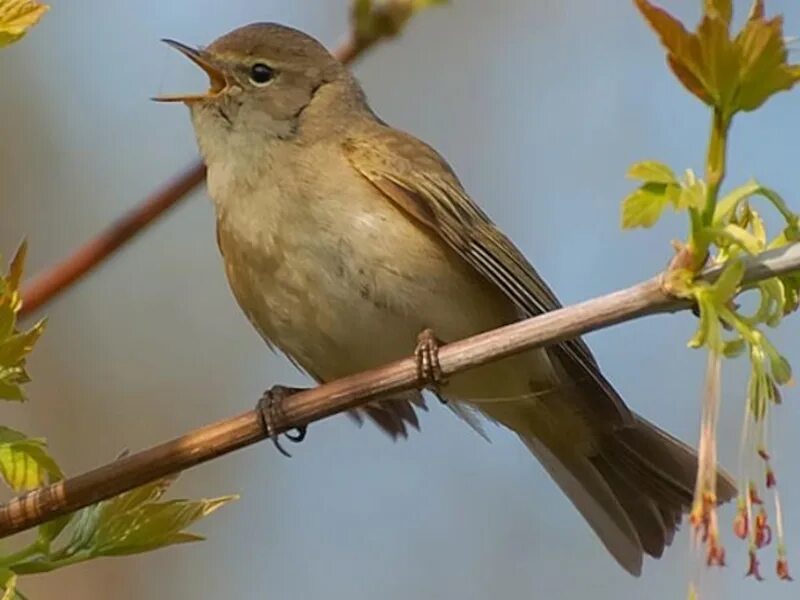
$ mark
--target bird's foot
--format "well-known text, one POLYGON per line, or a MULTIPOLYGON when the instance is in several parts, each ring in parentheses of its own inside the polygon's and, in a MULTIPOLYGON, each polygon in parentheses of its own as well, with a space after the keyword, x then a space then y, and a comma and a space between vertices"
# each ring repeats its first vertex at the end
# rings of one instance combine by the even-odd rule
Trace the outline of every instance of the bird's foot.
POLYGON ((417 364, 417 376, 420 381, 426 383, 425 387, 433 392, 443 404, 447 402, 439 393, 441 386, 446 383, 439 360, 439 348, 442 342, 436 337, 432 329, 427 328, 418 335, 417 341, 417 345, 414 352, 417 364))
MULTIPOLYGON (((282 409, 282 403, 285 398, 303 390, 303 388, 297 388, 275 385, 264 393, 258 402, 257 409, 261 419, 262 426, 267 435, 273 442, 277 450, 286 457, 292 456, 280 445, 278 429, 282 424, 284 417, 282 409)), ((294 428, 292 432, 283 432, 286 438, 295 443, 303 442, 308 428, 304 425, 294 428)))

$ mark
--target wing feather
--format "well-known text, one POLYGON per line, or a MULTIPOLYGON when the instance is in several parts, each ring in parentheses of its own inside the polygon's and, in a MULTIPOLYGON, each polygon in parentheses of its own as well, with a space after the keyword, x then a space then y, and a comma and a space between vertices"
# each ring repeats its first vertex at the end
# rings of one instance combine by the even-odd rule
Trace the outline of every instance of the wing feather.
MULTIPOLYGON (((431 147, 411 136, 387 127, 380 127, 371 135, 348 139, 343 146, 344 152, 354 168, 389 199, 425 226, 433 230, 478 272, 495 285, 516 305, 522 317, 538 315, 562 307, 557 297, 522 254, 471 199, 450 167, 431 147)), ((631 423, 632 416, 620 397, 599 370, 596 360, 583 340, 579 338, 560 343, 548 349, 559 358, 559 362, 573 380, 596 388, 609 402, 592 402, 586 409, 609 424, 631 423)), ((597 393, 587 396, 597 398, 597 393)))

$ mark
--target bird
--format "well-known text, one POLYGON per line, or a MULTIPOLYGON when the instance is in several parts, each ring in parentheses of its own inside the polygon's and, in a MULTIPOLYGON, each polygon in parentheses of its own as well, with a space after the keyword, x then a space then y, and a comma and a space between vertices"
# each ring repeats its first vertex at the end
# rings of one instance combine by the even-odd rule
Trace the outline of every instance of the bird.
MULTIPOLYGON (((296 29, 274 23, 253 23, 228 32, 206 47, 194 47, 172 40, 163 40, 206 71, 210 87, 203 93, 160 96, 156 100, 180 102, 188 106, 199 150, 207 168, 207 186, 216 216, 216 236, 229 286, 244 315, 269 346, 279 350, 317 382, 328 382, 408 356, 422 341, 449 343, 561 307, 559 300, 523 254, 472 199, 449 164, 433 147, 387 124, 373 111, 359 82, 318 40, 296 29)), ((494 422, 514 432, 543 466, 617 562, 632 575, 640 576, 644 555, 660 558, 692 504, 698 462, 696 451, 631 410, 603 374, 587 343, 578 338, 524 352, 453 376, 436 384, 437 395, 458 415, 480 432, 483 422, 494 422)), ((426 408, 420 390, 380 397, 351 414, 359 421, 370 419, 395 439, 420 426, 417 412, 426 408)), ((715 493, 718 503, 730 500, 737 492, 732 478, 720 469, 715 493)))

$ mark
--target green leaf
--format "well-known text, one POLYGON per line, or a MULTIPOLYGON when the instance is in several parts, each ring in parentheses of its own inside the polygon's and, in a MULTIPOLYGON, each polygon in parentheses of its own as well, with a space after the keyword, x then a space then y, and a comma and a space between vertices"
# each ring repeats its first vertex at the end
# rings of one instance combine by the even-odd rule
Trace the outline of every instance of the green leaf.
POLYGON ((677 180, 670 167, 665 164, 655 161, 643 161, 633 164, 630 168, 627 174, 628 178, 639 180, 646 183, 677 184, 677 180))
POLYGON ((776 354, 774 357, 770 355, 770 366, 773 377, 777 383, 783 385, 789 383, 792 378, 792 374, 791 367, 787 359, 780 354, 776 354))
POLYGON ((78 555, 84 554, 86 558, 91 558, 90 554, 87 549, 91 544, 94 535, 99 522, 103 503, 101 502, 97 504, 89 506, 75 513, 73 520, 74 525, 72 532, 71 539, 57 557, 72 557, 78 555))
POLYGON ((744 339, 740 337, 723 342, 723 353, 725 357, 732 358, 740 356, 746 348, 746 343, 744 339))
POLYGON ((202 500, 178 500, 158 502, 175 478, 167 478, 143 486, 78 512, 71 540, 53 561, 37 564, 33 568, 40 572, 53 569, 61 561, 85 560, 100 556, 114 556, 144 552, 165 546, 201 540, 200 536, 182 530, 237 497, 233 496, 202 500))
POLYGON ((675 201, 674 206, 676 210, 695 209, 701 209, 705 203, 705 189, 701 186, 696 185, 692 187, 682 187, 678 196, 675 201))
POLYGON ((697 37, 700 45, 702 77, 706 87, 706 91, 713 99, 712 105, 718 109, 722 115, 728 116, 736 112, 733 102, 737 92, 738 82, 738 51, 730 37, 729 30, 729 24, 718 16, 708 13, 702 19, 697 30, 697 37))
POLYGON ((12 334, 13 332, 16 320, 16 314, 10 305, 0 304, 0 340, 3 340, 12 334))
POLYGON ((765 11, 764 0, 753 0, 748 16, 748 20, 763 19, 765 15, 765 11))
POLYGON ((715 231, 719 236, 738 245, 750 254, 757 254, 764 250, 764 244, 759 241, 754 235, 741 227, 733 224, 728 224, 721 229, 715 231))
POLYGON ((722 226, 728 222, 740 203, 758 192, 761 188, 760 184, 755 180, 751 180, 741 186, 737 187, 717 202, 712 223, 716 226, 722 226))
POLYGON ((750 17, 736 38, 735 44, 740 55, 739 63, 739 78, 740 82, 737 100, 737 108, 746 111, 752 111, 760 106, 773 95, 779 92, 791 89, 800 78, 800 74, 795 67, 787 62, 788 54, 784 38, 782 17, 776 17, 768 20, 764 18, 763 5, 752 10, 750 17))
POLYGON ((0 342, 0 365, 11 365, 20 363, 31 350, 43 332, 44 328, 44 321, 41 321, 28 331, 17 333, 0 342))
POLYGON ((49 521, 43 524, 38 527, 38 540, 45 548, 49 548, 52 543, 72 521, 74 513, 72 513, 49 521))
POLYGON ((91 549, 94 555, 113 556, 139 553, 174 544, 204 539, 198 536, 181 532, 188 526, 234 499, 233 495, 215 499, 194 501, 180 500, 140 506, 133 510, 120 514, 111 514, 99 524, 91 549))
POLYGON ((633 192, 623 201, 621 222, 624 229, 639 227, 650 227, 657 222, 666 206, 670 201, 667 184, 649 183, 642 186, 633 192))
POLYGON ((690 92, 707 104, 712 104, 712 100, 703 81, 701 49, 697 37, 686 30, 682 23, 667 12, 645 0, 635 0, 635 4, 642 14, 659 37, 663 46, 667 49, 667 60, 674 73, 686 88, 690 92))
POLYGON ((47 452, 44 440, 26 437, 21 433, 6 427, 0 427, 0 475, 14 491, 23 491, 32 489, 40 486, 48 481, 62 479, 63 475, 57 464, 47 452))
POLYGON ((792 377, 791 367, 786 358, 782 356, 768 339, 765 336, 762 340, 762 347, 768 359, 770 366, 770 370, 773 377, 778 384, 784 385, 790 382, 792 377))
POLYGON ((153 503, 160 499, 177 477, 177 475, 152 482, 130 491, 119 495, 102 503, 100 520, 107 519, 107 515, 122 514, 132 511, 143 505, 153 503))
POLYGON ((733 14, 733 9, 732 0, 704 0, 704 13, 708 15, 719 19, 728 27, 730 26, 733 14))
POLYGON ((782 276, 780 279, 783 284, 785 296, 785 301, 782 307, 783 314, 786 315, 797 310, 800 305, 800 275, 795 273, 782 276))
POLYGON ((16 314, 21 306, 21 297, 19 289, 27 247, 24 241, 20 246, 11 262, 7 275, 0 277, 0 399, 20 401, 25 399, 21 386, 30 380, 24 368, 27 355, 44 330, 44 320, 38 323, 28 331, 20 332, 16 330, 16 314))
POLYGON ((694 291, 694 296, 698 306, 700 315, 699 325, 694 335, 687 345, 692 348, 698 348, 704 345, 713 350, 719 353, 723 352, 722 332, 718 314, 713 297, 713 290, 707 287, 703 287, 694 291))
POLYGON ((17 41, 22 38, 28 29, 36 24, 49 7, 38 2, 30 0, 0 0, 0 48, 17 41))
POLYGON ((46 482, 48 478, 52 480, 62 479, 63 475, 59 467, 46 451, 46 444, 44 440, 36 438, 29 438, 20 432, 0 425, 0 473, 12 489, 19 491, 35 488, 46 482))
POLYGON ((800 219, 797 214, 793 212, 783 198, 774 190, 768 187, 760 186, 756 193, 771 202, 775 208, 779 211, 789 227, 797 230, 800 219))
POLYGON ((775 277, 758 282, 758 287, 760 295, 760 301, 759 306, 756 312, 750 320, 753 324, 762 323, 767 323, 771 328, 778 325, 783 316, 783 307, 786 301, 785 286, 781 280, 775 277))
POLYGON ((19 290, 24 269, 25 261, 27 257, 27 241, 23 240, 17 249, 9 265, 9 270, 6 283, 9 289, 15 291, 19 290))
POLYGON ((744 274, 745 269, 743 261, 739 260, 731 260, 726 265, 719 277, 712 287, 713 299, 718 306, 724 305, 732 299, 738 291, 744 274))
POLYGON ((356 36, 361 44, 370 44, 382 38, 395 36, 402 32, 409 20, 419 12, 433 6, 445 4, 449 0, 355 0, 352 5, 351 12, 351 19, 356 36))
POLYGON ((665 11, 646 0, 635 0, 635 4, 659 37, 667 52, 668 63, 677 77, 690 92, 707 104, 716 108, 725 121, 738 111, 755 109, 777 92, 790 89, 800 78, 800 66, 789 64, 781 17, 765 19, 763 2, 754 2, 749 17, 742 30, 732 39, 730 33, 732 6, 731 0, 704 0, 704 14, 695 32, 689 32, 682 23, 665 11))
POLYGON ((3 588, 4 592, 0 600, 14 600, 17 596, 16 588, 17 582, 17 574, 7 568, 0 568, 0 585, 3 588))
POLYGON ((679 195, 675 200, 675 210, 696 209, 702 209, 706 201, 706 186, 704 181, 696 176, 692 169, 687 169, 683 178, 680 184, 680 191, 679 195))

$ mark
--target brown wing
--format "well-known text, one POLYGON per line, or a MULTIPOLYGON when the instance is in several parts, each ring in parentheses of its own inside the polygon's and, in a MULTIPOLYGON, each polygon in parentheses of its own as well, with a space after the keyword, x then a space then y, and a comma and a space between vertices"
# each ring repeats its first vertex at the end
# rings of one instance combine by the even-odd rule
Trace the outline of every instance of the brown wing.
MULTIPOLYGON (((511 241, 500 232, 487 216, 469 197, 449 165, 432 148, 410 135, 376 124, 373 134, 347 140, 342 147, 354 167, 388 198, 423 224, 433 230, 473 267, 501 290, 515 303, 524 318, 560 308, 561 304, 552 291, 511 241)), ((601 373, 594 357, 586 344, 579 338, 560 343, 550 349, 574 381, 595 388, 599 394, 590 394, 591 402, 585 409, 608 424, 630 422, 632 415, 614 389, 601 373)))

